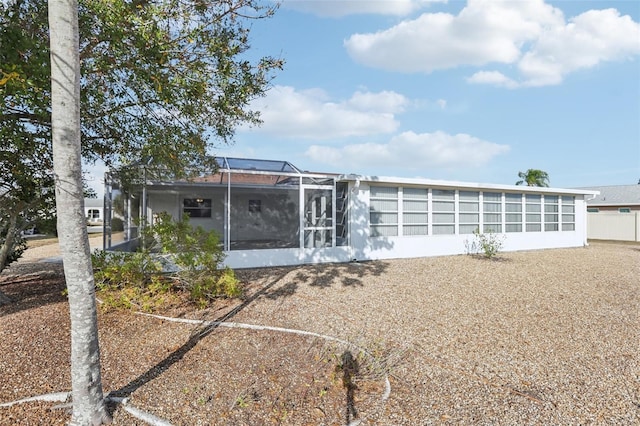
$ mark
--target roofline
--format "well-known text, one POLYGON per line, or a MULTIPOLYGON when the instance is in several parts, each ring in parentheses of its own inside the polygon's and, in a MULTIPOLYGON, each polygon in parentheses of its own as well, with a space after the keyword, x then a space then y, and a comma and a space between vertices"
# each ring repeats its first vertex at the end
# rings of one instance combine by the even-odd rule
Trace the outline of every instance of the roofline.
POLYGON ((597 200, 596 201, 595 199, 590 201, 589 206, 606 207, 631 207, 640 206, 640 202, 622 203, 610 203, 597 200))
POLYGON ((595 196, 601 193, 599 191, 574 189, 526 186, 482 183, 440 180, 416 178, 386 177, 388 176, 368 176, 352 174, 342 175, 336 180, 374 182, 386 184, 394 184, 417 185, 435 187, 462 188, 469 189, 489 189, 505 191, 522 192, 585 195, 595 196))

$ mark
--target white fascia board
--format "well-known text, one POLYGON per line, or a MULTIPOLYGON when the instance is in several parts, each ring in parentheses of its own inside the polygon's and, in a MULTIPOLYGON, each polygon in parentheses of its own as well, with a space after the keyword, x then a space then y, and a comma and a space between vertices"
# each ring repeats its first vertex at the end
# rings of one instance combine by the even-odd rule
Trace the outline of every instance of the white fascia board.
POLYGON ((514 185, 495 184, 438 180, 433 179, 411 178, 392 177, 382 176, 368 176, 349 174, 336 177, 336 181, 357 181, 384 184, 409 185, 424 186, 451 189, 490 190, 530 193, 544 193, 597 196, 600 191, 577 189, 573 189, 542 187, 537 187, 514 185))

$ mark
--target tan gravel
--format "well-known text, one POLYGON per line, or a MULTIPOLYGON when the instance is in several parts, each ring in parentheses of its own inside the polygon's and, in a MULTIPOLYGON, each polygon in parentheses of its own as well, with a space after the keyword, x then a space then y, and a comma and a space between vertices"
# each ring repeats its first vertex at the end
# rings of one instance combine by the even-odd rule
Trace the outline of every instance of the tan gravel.
MULTIPOLYGON (((343 424, 357 418, 365 425, 467 424, 496 425, 599 424, 623 425, 640 424, 640 246, 598 243, 585 248, 506 253, 494 261, 461 256, 238 271, 251 286, 247 302, 222 303, 206 312, 182 306, 163 313, 177 317, 216 320, 236 308, 226 319, 230 322, 305 330, 354 342, 374 358, 359 354, 356 348, 310 336, 220 327, 212 329, 203 339, 190 339, 197 327, 128 313, 100 313, 104 389, 130 397, 131 404, 178 425, 343 424), (357 388, 349 388, 346 371, 336 367, 348 352, 356 357, 352 377, 357 388), (383 400, 385 370, 390 372, 391 394, 383 400)), ((67 305, 57 286, 41 287, 12 304, 0 307, 0 403, 44 393, 69 390, 67 305)), ((33 403, 0 409, 0 424, 62 424, 68 416, 46 410, 53 404, 33 403)), ((20 294, 20 285, 8 270, 0 276, 0 290, 10 295, 20 294)), ((113 418, 116 425, 144 424, 118 408, 113 418)))

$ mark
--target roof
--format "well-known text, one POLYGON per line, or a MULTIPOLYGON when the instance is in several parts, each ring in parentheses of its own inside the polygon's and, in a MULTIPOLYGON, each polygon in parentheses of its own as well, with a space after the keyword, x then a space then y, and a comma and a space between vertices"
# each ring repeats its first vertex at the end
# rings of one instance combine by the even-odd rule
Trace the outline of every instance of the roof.
POLYGON ((225 157, 216 157, 216 160, 220 167, 220 169, 227 170, 241 170, 245 171, 249 170, 253 170, 269 172, 274 172, 295 173, 300 174, 300 171, 290 163, 286 161, 274 160, 252 159, 225 157))
POLYGON ((625 206, 640 205, 640 184, 636 184, 634 185, 597 186, 580 189, 588 189, 601 192, 596 198, 587 201, 588 206, 625 206))
POLYGON ((104 202, 102 198, 84 198, 84 202, 85 208, 102 208, 104 202))
POLYGON ((169 181, 165 179, 149 179, 146 185, 155 186, 194 186, 211 184, 226 185, 230 182, 235 185, 262 186, 279 186, 296 185, 302 182, 306 184, 327 184, 327 180, 332 180, 339 174, 331 173, 317 173, 302 171, 288 161, 219 157, 214 158, 219 166, 217 173, 199 176, 194 178, 173 180, 169 181))
POLYGON ((192 186, 212 184, 227 184, 229 178, 232 184, 247 185, 285 185, 296 184, 299 176, 305 184, 322 184, 324 180, 329 179, 338 181, 373 182, 391 185, 404 185, 427 186, 437 188, 450 189, 489 190, 517 192, 521 193, 583 195, 589 198, 597 195, 597 189, 585 188, 578 188, 570 189, 512 185, 450 181, 416 178, 410 178, 375 176, 365 176, 354 174, 319 173, 302 171, 287 161, 237 158, 225 157, 215 157, 220 169, 215 173, 186 180, 169 181, 157 180, 148 181, 147 185, 160 186, 192 186))
POLYGON ((597 194, 597 190, 585 189, 573 189, 527 186, 468 182, 452 181, 416 178, 386 177, 382 176, 364 176, 351 174, 340 176, 338 180, 346 180, 385 184, 412 185, 426 186, 439 188, 481 190, 509 191, 523 193, 540 193, 595 196, 597 194))

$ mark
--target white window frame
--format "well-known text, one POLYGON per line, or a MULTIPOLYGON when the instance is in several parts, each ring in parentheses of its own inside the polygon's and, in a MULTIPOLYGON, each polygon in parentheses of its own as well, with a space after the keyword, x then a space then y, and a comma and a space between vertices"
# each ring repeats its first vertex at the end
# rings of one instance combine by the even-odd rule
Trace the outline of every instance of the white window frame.
POLYGON ((432 216, 430 222, 432 234, 430 235, 455 235, 456 231, 456 190, 450 189, 433 189, 430 191, 431 195, 431 200, 430 211, 432 216), (434 207, 435 203, 444 203, 451 204, 453 208, 452 210, 445 210, 434 207), (437 217, 442 217, 446 215, 450 215, 454 218, 452 222, 438 222, 437 217), (436 231, 438 229, 448 229, 449 226, 453 231, 441 233, 436 231), (452 198, 444 197, 440 197, 440 192, 449 194, 453 196, 452 198))
POLYGON ((475 230, 481 230, 481 222, 480 195, 481 195, 479 191, 460 190, 458 193, 458 233, 464 235, 469 234, 473 234, 475 230), (463 221, 462 215, 474 215, 475 214, 477 219, 474 221, 463 221), (462 206, 475 206, 477 210, 463 210, 462 206), (474 199, 465 197, 470 194, 476 194, 478 197, 474 199), (462 227, 466 227, 466 230, 462 231, 462 227), (470 227, 474 228, 469 232, 470 227))
POLYGON ((504 197, 503 193, 491 191, 483 191, 482 196, 482 232, 485 233, 489 232, 494 233, 503 233, 503 228, 504 211, 503 204, 504 197), (487 221, 485 214, 497 215, 501 216, 499 221, 487 221), (487 200, 487 194, 499 195, 500 197, 499 201, 492 199, 487 200), (487 206, 497 206, 499 211, 486 211, 487 206))
POLYGON ((556 195, 545 195, 543 200, 544 210, 543 214, 544 226, 544 232, 555 232, 560 231, 561 227, 561 222, 560 218, 561 212, 560 200, 560 196, 556 195), (555 216, 555 220, 548 220, 555 216), (555 208, 555 211, 552 210, 555 208))
POLYGON ((370 193, 369 216, 370 237, 376 238, 383 237, 392 237, 399 236, 400 214, 400 205, 401 197, 400 188, 396 187, 382 186, 370 186, 369 193, 370 193), (396 219, 395 223, 373 223, 372 218, 372 214, 396 214, 396 219), (396 200, 396 210, 373 210, 373 201, 391 201, 396 200), (377 188, 391 189, 395 189, 395 198, 382 196, 373 196, 374 189, 379 189, 377 188), (384 228, 390 229, 395 227, 395 234, 392 235, 380 234, 378 230, 384 228))
POLYGON ((425 236, 429 234, 429 188, 419 188, 405 187, 400 189, 401 195, 401 202, 399 202, 399 218, 401 234, 403 236, 411 237, 420 236, 425 236), (405 201, 409 204, 414 201, 419 202, 424 202, 426 207, 425 210, 421 210, 405 209, 405 201), (423 214, 424 220, 421 222, 406 222, 405 219, 410 216, 419 216, 423 214), (405 233, 405 231, 411 228, 415 229, 424 227, 424 233, 412 234, 405 233), (423 198, 416 195, 417 191, 424 192, 425 197, 423 198))
POLYGON ((575 231, 576 227, 575 224, 576 213, 575 208, 575 196, 560 196, 561 228, 562 231, 575 231))
POLYGON ((541 194, 525 194, 525 213, 524 211, 525 219, 525 232, 542 232, 543 226, 542 217, 543 219, 542 202, 542 198, 541 194), (537 215, 541 218, 537 221, 529 220, 529 215, 533 216, 537 215), (530 210, 529 206, 538 206, 537 210, 530 210), (540 228, 536 230, 531 228, 537 225, 540 228), (533 198, 537 196, 537 199, 533 198))
POLYGON ((525 227, 524 220, 525 216, 524 207, 524 197, 522 193, 505 193, 505 230, 504 228, 505 233, 516 233, 523 232, 525 227), (520 220, 518 221, 508 220, 507 217, 509 215, 520 215, 520 220), (513 211, 509 211, 509 206, 519 206, 519 210, 513 211), (512 226, 519 226, 519 230, 510 230, 509 227, 512 226), (518 196, 519 199, 516 201, 514 196, 518 196))

